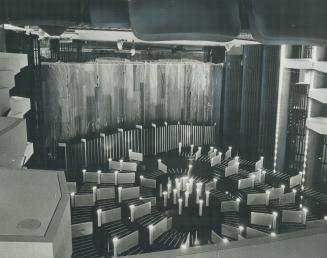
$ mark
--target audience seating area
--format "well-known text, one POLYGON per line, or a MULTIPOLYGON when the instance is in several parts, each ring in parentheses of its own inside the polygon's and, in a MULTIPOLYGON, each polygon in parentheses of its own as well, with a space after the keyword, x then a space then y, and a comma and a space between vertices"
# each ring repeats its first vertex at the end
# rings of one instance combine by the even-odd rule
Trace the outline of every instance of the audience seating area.
POLYGON ((260 157, 257 161, 248 161, 234 155, 231 147, 223 154, 210 145, 196 146, 192 145, 183 147, 179 144, 180 148, 145 156, 141 153, 128 152, 129 155, 116 161, 109 158, 104 170, 103 163, 99 164, 99 170, 90 171, 85 168, 81 170, 75 182, 70 182, 69 187, 71 194, 73 242, 73 257, 113 257, 180 248, 208 244, 216 244, 256 237, 269 237, 306 228, 307 221, 322 219, 326 211, 326 195, 304 187, 301 173, 294 175, 264 169, 264 157, 260 157))

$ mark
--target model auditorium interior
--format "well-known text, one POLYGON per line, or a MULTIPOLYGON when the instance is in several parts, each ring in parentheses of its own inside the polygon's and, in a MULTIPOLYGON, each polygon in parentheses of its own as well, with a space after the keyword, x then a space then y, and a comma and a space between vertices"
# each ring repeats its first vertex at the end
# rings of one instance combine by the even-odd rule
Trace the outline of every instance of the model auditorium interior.
POLYGON ((325 0, 310 1, 302 0, 178 0, 9 0, 0 3, 0 258, 101 258, 124 257, 165 258, 169 257, 234 258, 274 257, 327 258, 327 35, 326 30, 327 4, 325 0))

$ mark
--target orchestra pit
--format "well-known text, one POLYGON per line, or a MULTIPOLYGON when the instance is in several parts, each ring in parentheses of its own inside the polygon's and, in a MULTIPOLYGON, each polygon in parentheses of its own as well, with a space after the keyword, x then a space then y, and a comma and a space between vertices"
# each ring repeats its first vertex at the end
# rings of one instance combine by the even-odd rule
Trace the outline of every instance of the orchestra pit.
POLYGON ((325 31, 326 1, 286 0, 281 1, 263 0, 48 0, 0 0, 0 258, 166 258, 171 257, 198 258, 273 258, 277 257, 326 258, 327 226, 327 35, 325 31))

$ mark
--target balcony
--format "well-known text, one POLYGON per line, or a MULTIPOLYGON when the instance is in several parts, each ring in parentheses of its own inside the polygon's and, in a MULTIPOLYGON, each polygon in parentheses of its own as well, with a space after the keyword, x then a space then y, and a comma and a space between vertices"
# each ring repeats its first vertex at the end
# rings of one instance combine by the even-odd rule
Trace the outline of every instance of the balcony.
POLYGON ((313 63, 311 59, 292 59, 286 58, 288 59, 284 59, 284 64, 283 64, 285 68, 296 69, 305 69, 303 70, 313 69, 313 63))
POLYGON ((319 88, 317 89, 311 89, 309 92, 309 96, 310 98, 322 103, 323 104, 327 104, 327 88, 319 88))
POLYGON ((289 51, 286 57, 292 59, 311 59, 312 57, 312 46, 292 46, 289 50, 289 51))
POLYGON ((322 73, 327 73, 327 61, 318 61, 313 64, 313 69, 315 69, 317 71, 324 72, 322 73))
POLYGON ((327 135, 327 117, 310 117, 312 118, 308 118, 306 124, 307 128, 313 131, 314 131, 319 134, 323 135, 327 135))

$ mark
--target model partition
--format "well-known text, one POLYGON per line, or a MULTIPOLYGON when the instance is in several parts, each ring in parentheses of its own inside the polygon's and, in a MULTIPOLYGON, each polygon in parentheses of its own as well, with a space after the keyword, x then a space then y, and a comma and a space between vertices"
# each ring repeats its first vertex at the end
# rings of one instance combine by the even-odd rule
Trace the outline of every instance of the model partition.
POLYGON ((144 198, 143 196, 142 200, 145 202, 150 202, 151 204, 151 206, 156 206, 157 204, 157 202, 156 197, 146 197, 144 198))
POLYGON ((134 231, 130 230, 126 225, 121 222, 122 218, 122 211, 120 207, 118 208, 112 209, 104 211, 100 210, 97 210, 97 227, 103 229, 107 238, 106 243, 107 241, 107 252, 110 253, 110 247, 112 247, 112 251, 113 257, 117 257, 124 252, 139 244, 139 230, 134 231))
POLYGON ((97 191, 97 201, 109 199, 115 199, 116 195, 115 188, 113 187, 109 187, 107 188, 98 188, 97 191))
POLYGON ((239 212, 239 206, 240 202, 238 200, 234 201, 235 200, 232 200, 228 201, 222 201, 221 204, 221 212, 239 212))
POLYGON ((210 125, 170 124, 166 123, 163 125, 152 124, 149 128, 137 124, 136 128, 125 130, 120 128, 117 132, 107 135, 103 133, 99 134, 99 137, 87 139, 83 138, 78 142, 74 142, 59 146, 65 148, 66 170, 78 170, 83 168, 107 166, 109 157, 112 161, 109 169, 123 170, 122 165, 130 165, 126 163, 120 164, 119 161, 113 162, 127 156, 131 160, 142 161, 144 156, 151 155, 155 155, 176 149, 178 149, 180 142, 182 147, 189 146, 193 144, 197 146, 215 144, 216 125, 210 125))
POLYGON ((254 178, 252 177, 248 178, 240 179, 238 181, 238 188, 239 190, 249 188, 254 188, 254 178))
POLYGON ((121 213, 121 209, 120 207, 118 208, 112 209, 104 211, 100 210, 97 211, 97 226, 100 227, 104 224, 110 223, 116 221, 120 221, 122 217, 121 213))
MULTIPOLYGON (((216 189, 217 181, 218 180, 213 180, 215 181, 208 182, 204 184, 204 190, 205 192, 210 191, 216 189)), ((185 187, 187 186, 184 187, 183 185, 183 188, 187 188, 185 187)), ((185 182, 187 181, 185 180, 184 180, 185 182)), ((186 182, 185 184, 186 186, 186 182)))
POLYGON ((230 165, 225 168, 225 177, 228 177, 238 173, 239 168, 239 164, 237 163, 230 165))
POLYGON ((307 210, 305 209, 301 210, 297 210, 299 211, 293 210, 283 210, 282 213, 282 223, 291 223, 306 224, 306 222, 307 210))
POLYGON ((137 169, 137 163, 131 162, 121 162, 121 165, 120 170, 123 171, 136 171, 137 169))
POLYGON ((119 239, 113 239, 113 257, 117 257, 118 256, 124 252, 139 244, 139 231, 135 231, 119 239))
POLYGON ((117 173, 117 178, 118 184, 134 184, 135 182, 135 173, 117 173))
POLYGON ((118 183, 118 176, 117 174, 119 173, 102 173, 101 178, 101 183, 108 184, 117 185, 118 183))
POLYGON ((285 186, 282 186, 278 188, 271 188, 267 191, 269 191, 269 199, 271 200, 278 199, 284 194, 285 186))
POLYGON ((240 231, 240 229, 236 227, 230 225, 224 224, 222 224, 221 227, 221 233, 222 235, 235 240, 238 240, 240 231))
POLYGON ((210 162, 211 167, 213 167, 221 163, 222 158, 222 154, 220 151, 217 156, 211 157, 210 162))
POLYGON ((151 213, 151 206, 152 206, 151 202, 147 202, 147 203, 142 204, 138 206, 130 206, 130 214, 131 214, 130 218, 131 222, 134 222, 134 220, 142 217, 151 213))
POLYGON ((257 183, 265 183, 265 171, 262 171, 261 169, 258 171, 249 173, 249 175, 248 173, 249 177, 253 177, 254 178, 254 182, 257 183))
POLYGON ((296 187, 297 186, 301 184, 303 176, 301 172, 297 175, 292 177, 290 177, 290 181, 289 184, 290 188, 296 187))
POLYGON ((73 224, 72 227, 72 238, 82 237, 83 236, 92 235, 93 233, 93 223, 91 222, 83 222, 85 223, 73 224))
POLYGON ((107 173, 102 173, 101 170, 100 170, 96 172, 89 172, 83 169, 82 174, 83 181, 84 183, 105 184, 110 184, 114 185, 123 184, 134 184, 135 182, 135 172, 129 172, 119 173, 118 171, 107 173))
POLYGON ((155 240, 160 236, 167 231, 171 229, 171 225, 172 224, 168 223, 168 219, 166 217, 164 218, 156 224, 154 225, 150 225, 148 229, 149 229, 149 244, 152 245, 155 240))
POLYGON ((95 202, 96 201, 93 193, 89 194, 76 194, 71 196, 71 206, 74 207, 85 207, 94 206, 95 202))
POLYGON ((144 158, 143 155, 143 153, 135 152, 134 152, 130 149, 128 153, 129 155, 129 159, 133 161, 137 161, 142 162, 144 158))
POLYGON ((279 197, 279 204, 294 204, 296 200, 296 192, 294 189, 294 191, 287 193, 284 194, 279 197))
POLYGON ((118 190, 118 202, 121 202, 126 200, 135 199, 140 197, 140 187, 135 187, 125 188, 119 187, 118 190))
POLYGON ((117 161, 115 161, 110 158, 108 160, 108 166, 109 170, 127 171, 136 171, 137 169, 137 165, 139 165, 135 162, 124 162, 123 160, 117 161))
POLYGON ((89 172, 85 171, 83 173, 83 181, 86 182, 94 183, 98 183, 99 179, 98 177, 99 177, 97 173, 93 172, 89 172))
POLYGON ((262 231, 254 229, 250 227, 246 227, 246 232, 245 230, 246 237, 247 239, 256 238, 265 237, 270 235, 262 231))
POLYGON ((168 168, 166 164, 164 164, 159 158, 158 163, 158 170, 163 172, 166 173, 168 172, 168 168))
POLYGON ((277 214, 262 213, 256 212, 251 212, 251 224, 259 225, 264 226, 271 228, 275 230, 277 225, 277 214))
POLYGON ((222 237, 217 234, 217 233, 212 230, 211 233, 211 242, 215 244, 220 244, 225 242, 226 240, 222 237))
POLYGON ((140 184, 142 187, 153 188, 151 189, 156 189, 157 185, 157 181, 153 179, 144 178, 142 175, 140 178, 140 184))
POLYGON ((269 193, 256 193, 252 194, 248 194, 247 197, 247 205, 264 205, 268 206, 269 204, 269 193))
POLYGON ((72 243, 74 252, 72 256, 73 258, 77 258, 82 257, 86 254, 88 254, 90 258, 91 257, 98 257, 96 247, 93 241, 93 223, 91 222, 85 222, 87 223, 82 223, 74 225, 72 225, 72 243))

